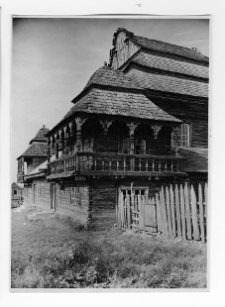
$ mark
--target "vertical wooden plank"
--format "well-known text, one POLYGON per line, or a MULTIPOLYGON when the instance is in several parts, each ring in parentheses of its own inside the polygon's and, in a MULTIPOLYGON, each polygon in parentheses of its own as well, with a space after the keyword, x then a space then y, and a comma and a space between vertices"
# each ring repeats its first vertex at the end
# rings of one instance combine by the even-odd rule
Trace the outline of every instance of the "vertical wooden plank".
POLYGON ((201 184, 200 183, 198 187, 199 201, 198 203, 199 207, 200 223, 200 227, 201 235, 200 233, 201 240, 204 244, 205 243, 205 239, 204 226, 204 218, 203 205, 202 188, 201 184))
POLYGON ((127 192, 126 196, 127 200, 127 223, 128 229, 131 229, 131 217, 130 212, 131 214, 130 209, 130 196, 127 192))
POLYGON ((170 205, 169 196, 169 192, 168 187, 165 188, 166 192, 166 203, 167 215, 168 229, 169 235, 172 235, 171 218, 171 214, 170 205))
POLYGON ((207 221, 208 213, 208 187, 206 182, 205 184, 204 190, 205 200, 205 211, 206 227, 206 235, 207 237, 207 233, 208 227, 207 229, 208 225, 208 219, 207 221))
POLYGON ((185 241, 186 239, 186 228, 185 215, 185 211, 184 196, 184 192, 182 184, 180 186, 180 193, 181 209, 181 213, 182 229, 182 236, 185 241))
POLYGON ((127 225, 127 198, 125 197, 123 209, 124 218, 123 221, 123 225, 125 229, 127 225))
POLYGON ((192 238, 191 221, 190 218, 190 211, 189 194, 189 189, 187 183, 185 183, 184 192, 185 208, 186 217, 187 229, 187 237, 190 241, 192 238))
POLYGON ((125 202, 123 193, 121 190, 121 208, 120 206, 121 214, 121 228, 125 227, 124 226, 124 202, 125 202))
POLYGON ((177 235, 179 239, 181 236, 181 228, 180 213, 180 207, 178 188, 177 183, 175 186, 175 194, 176 210, 176 219, 177 231, 177 235))
POLYGON ((164 226, 163 224, 164 232, 164 233, 167 237, 168 235, 168 225, 166 211, 165 198, 164 193, 164 189, 162 186, 160 193, 160 206, 162 210, 161 212, 162 212, 164 226))
POLYGON ((169 189, 170 194, 171 206, 172 222, 172 232, 175 237, 176 235, 176 228, 175 215, 174 200, 174 196, 173 187, 171 183, 170 187, 170 191, 169 189))
POLYGON ((198 241, 199 239, 199 234, 198 221, 197 204, 195 192, 193 186, 191 186, 191 201, 192 215, 192 219, 194 235, 194 240, 198 241))
POLYGON ((141 196, 142 195, 138 194, 138 199, 139 215, 139 229, 142 230, 144 229, 144 223, 143 212, 143 208, 142 203, 141 196))
POLYGON ((122 201, 122 196, 121 198, 122 194, 122 192, 123 191, 119 190, 118 203, 118 219, 117 217, 118 224, 118 228, 121 228, 121 211, 122 203, 121 205, 122 201))
POLYGON ((156 201, 156 205, 157 217, 157 223, 158 231, 164 233, 164 222, 162 214, 162 210, 160 202, 159 195, 157 192, 155 196, 156 201))

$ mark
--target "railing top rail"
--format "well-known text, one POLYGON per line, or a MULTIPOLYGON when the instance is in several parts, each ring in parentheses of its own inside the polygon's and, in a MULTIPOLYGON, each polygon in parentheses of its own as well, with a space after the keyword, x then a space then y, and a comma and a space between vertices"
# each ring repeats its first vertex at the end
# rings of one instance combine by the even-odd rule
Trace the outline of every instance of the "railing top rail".
POLYGON ((62 156, 55 160, 48 163, 49 166, 61 162, 71 159, 75 158, 77 156, 101 157, 116 158, 118 159, 121 158, 140 158, 147 159, 166 160, 171 160, 175 161, 177 160, 181 160, 185 159, 184 157, 171 155, 162 155, 142 154, 127 154, 121 153, 103 152, 79 152, 70 156, 62 156))
POLYGON ((170 160, 180 160, 184 159, 184 157, 172 155, 161 155, 143 154, 128 154, 120 153, 102 152, 80 152, 75 154, 75 155, 80 156, 89 156, 110 157, 120 157, 144 158, 165 159, 170 160))

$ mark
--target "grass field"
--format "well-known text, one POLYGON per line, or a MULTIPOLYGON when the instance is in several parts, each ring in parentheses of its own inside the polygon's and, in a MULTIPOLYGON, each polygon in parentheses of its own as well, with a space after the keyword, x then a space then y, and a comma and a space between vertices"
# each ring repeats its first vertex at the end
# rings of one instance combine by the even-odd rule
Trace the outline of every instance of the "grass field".
POLYGON ((11 288, 18 288, 206 288, 206 245, 194 242, 186 242, 173 239, 169 240, 161 236, 154 237, 150 235, 120 231, 115 229, 104 231, 86 231, 67 219, 60 219, 55 216, 42 218, 35 221, 28 221, 27 217, 34 209, 26 209, 18 213, 12 212, 12 242, 11 288))

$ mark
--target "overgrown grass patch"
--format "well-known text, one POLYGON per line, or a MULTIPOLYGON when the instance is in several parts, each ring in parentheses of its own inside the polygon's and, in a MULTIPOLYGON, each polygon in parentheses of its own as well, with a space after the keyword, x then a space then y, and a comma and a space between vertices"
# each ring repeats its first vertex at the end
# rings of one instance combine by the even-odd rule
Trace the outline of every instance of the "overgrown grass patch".
POLYGON ((12 214, 12 288, 206 288, 206 245, 169 239, 159 236, 155 237, 139 234, 133 234, 113 229, 109 231, 85 231, 75 223, 52 217, 47 217, 30 223, 26 218, 26 212, 12 214))

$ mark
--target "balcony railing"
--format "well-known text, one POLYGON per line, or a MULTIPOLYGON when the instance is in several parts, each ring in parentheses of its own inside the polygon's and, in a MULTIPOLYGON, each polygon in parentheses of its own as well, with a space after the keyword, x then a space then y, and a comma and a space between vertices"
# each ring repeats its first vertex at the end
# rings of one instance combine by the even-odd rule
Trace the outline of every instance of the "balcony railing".
POLYGON ((80 174, 88 175, 94 174, 122 174, 120 175, 140 173, 143 175, 149 173, 175 173, 179 172, 179 163, 182 158, 174 156, 166 155, 162 156, 154 155, 121 154, 111 153, 101 153, 85 152, 81 152, 69 157, 62 157, 50 163, 49 164, 49 174, 58 174, 73 171, 80 174))

